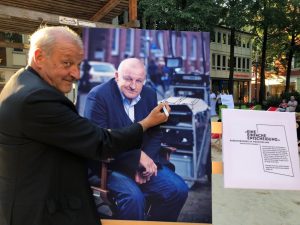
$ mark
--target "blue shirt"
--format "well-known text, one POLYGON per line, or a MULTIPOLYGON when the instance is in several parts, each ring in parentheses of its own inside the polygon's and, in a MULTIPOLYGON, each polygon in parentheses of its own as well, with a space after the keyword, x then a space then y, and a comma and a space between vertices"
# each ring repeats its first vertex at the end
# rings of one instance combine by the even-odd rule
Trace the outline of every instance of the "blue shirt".
POLYGON ((141 97, 139 94, 135 99, 133 99, 131 100, 127 98, 126 97, 121 91, 119 88, 119 92, 120 91, 122 97, 124 109, 126 113, 132 122, 134 122, 135 121, 134 106, 140 101, 141 97))

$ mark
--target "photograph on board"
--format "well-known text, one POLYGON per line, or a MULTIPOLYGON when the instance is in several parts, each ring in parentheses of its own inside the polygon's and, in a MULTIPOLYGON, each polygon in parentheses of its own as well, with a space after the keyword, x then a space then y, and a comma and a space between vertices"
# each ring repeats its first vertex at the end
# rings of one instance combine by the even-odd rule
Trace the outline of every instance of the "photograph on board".
POLYGON ((76 90, 76 105, 80 114, 93 122, 98 126, 111 129, 124 127, 141 120, 160 102, 167 101, 172 109, 167 122, 161 126, 150 129, 144 134, 142 148, 122 154, 115 158, 101 162, 91 161, 87 162, 89 180, 94 196, 98 212, 102 218, 125 220, 170 221, 201 223, 212 223, 211 177, 209 87, 210 80, 209 61, 209 48, 210 38, 208 32, 200 32, 114 28, 108 29, 85 28, 82 34, 85 52, 84 60, 81 66, 81 77, 76 90))

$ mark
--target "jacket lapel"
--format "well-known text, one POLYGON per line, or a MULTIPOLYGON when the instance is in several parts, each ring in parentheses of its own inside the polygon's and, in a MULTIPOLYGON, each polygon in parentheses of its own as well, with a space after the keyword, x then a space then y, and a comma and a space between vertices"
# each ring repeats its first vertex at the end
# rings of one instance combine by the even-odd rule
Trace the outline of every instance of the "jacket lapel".
POLYGON ((116 109, 120 114, 122 118, 122 121, 124 121, 126 125, 131 125, 132 123, 132 122, 129 117, 125 111, 123 104, 123 102, 121 94, 117 85, 116 81, 113 78, 112 83, 112 85, 111 86, 113 95, 112 96, 113 99, 112 104, 116 104, 112 107, 115 107, 116 109))

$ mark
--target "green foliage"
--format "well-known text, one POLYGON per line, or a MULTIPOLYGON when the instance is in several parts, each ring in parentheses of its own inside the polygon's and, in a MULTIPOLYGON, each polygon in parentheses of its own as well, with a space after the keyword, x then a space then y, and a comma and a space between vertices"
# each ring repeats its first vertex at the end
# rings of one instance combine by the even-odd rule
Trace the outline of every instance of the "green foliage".
POLYGON ((141 21, 144 21, 143 28, 152 29, 164 29, 177 30, 200 31, 212 31, 214 26, 218 25, 219 21, 219 15, 220 7, 216 5, 214 1, 208 0, 163 0, 165 1, 157 0, 139 0, 139 5, 138 5, 140 13, 141 21))
POLYGON ((268 68, 272 70, 277 68, 274 68, 274 60, 279 59, 282 65, 286 67, 289 59, 288 60, 287 54, 291 47, 290 40, 291 42, 291 35, 294 33, 296 37, 300 32, 300 22, 299 24, 300 16, 300 8, 299 1, 291 0, 286 0, 284 1, 278 1, 281 3, 279 7, 272 9, 275 14, 269 17, 274 21, 274 29, 270 32, 267 52, 267 64, 268 68))
POLYGON ((262 107, 265 111, 266 110, 270 107, 278 107, 281 102, 282 99, 280 97, 276 96, 272 96, 268 98, 267 98, 265 102, 265 105, 264 103, 262 107))
POLYGON ((294 96, 299 103, 300 99, 300 93, 296 91, 291 91, 293 92, 286 92, 282 94, 282 98, 287 100, 288 102, 290 98, 292 96, 294 96))
MULTIPOLYGON (((291 39, 292 36, 296 36, 300 34, 300 7, 299 0, 267 0, 259 1, 257 0, 253 5, 252 12, 255 16, 251 23, 253 27, 253 33, 257 34, 257 38, 255 38, 254 47, 262 54, 263 38, 263 31, 266 26, 268 28, 267 37, 267 45, 265 50, 266 52, 266 58, 264 59, 261 58, 265 64, 268 70, 274 70, 278 73, 278 69, 275 64, 275 60, 279 60, 284 69, 288 69, 288 65, 290 60, 292 60, 292 57, 289 57, 291 48, 296 50, 296 46, 293 46, 291 39)), ((289 79, 286 80, 289 82, 289 79)), ((263 83, 260 84, 264 85, 263 83)))
POLYGON ((229 28, 233 28, 237 30, 241 30, 249 24, 249 20, 251 20, 252 16, 252 14, 250 10, 252 6, 253 2, 252 0, 226 0, 228 1, 221 0, 217 0, 217 3, 222 5, 222 11, 220 15, 221 17, 220 25, 223 25, 229 28))

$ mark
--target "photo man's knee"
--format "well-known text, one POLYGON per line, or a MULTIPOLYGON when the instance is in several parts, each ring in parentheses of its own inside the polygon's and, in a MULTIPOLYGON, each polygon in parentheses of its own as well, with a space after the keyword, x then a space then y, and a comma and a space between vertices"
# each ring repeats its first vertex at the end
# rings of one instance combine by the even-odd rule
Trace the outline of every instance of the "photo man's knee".
POLYGON ((128 205, 129 204, 136 205, 138 207, 144 207, 145 203, 144 195, 140 192, 132 191, 130 191, 125 194, 124 192, 123 195, 123 201, 126 201, 128 205))
POLYGON ((178 198, 184 202, 185 202, 186 198, 187 200, 189 189, 185 182, 184 182, 182 183, 181 184, 177 186, 177 192, 178 198))
POLYGON ((188 196, 188 191, 189 191, 188 187, 185 183, 184 181, 180 182, 177 182, 173 183, 172 187, 169 188, 169 193, 166 193, 166 198, 170 200, 173 199, 172 201, 176 200, 176 202, 185 202, 188 196))

